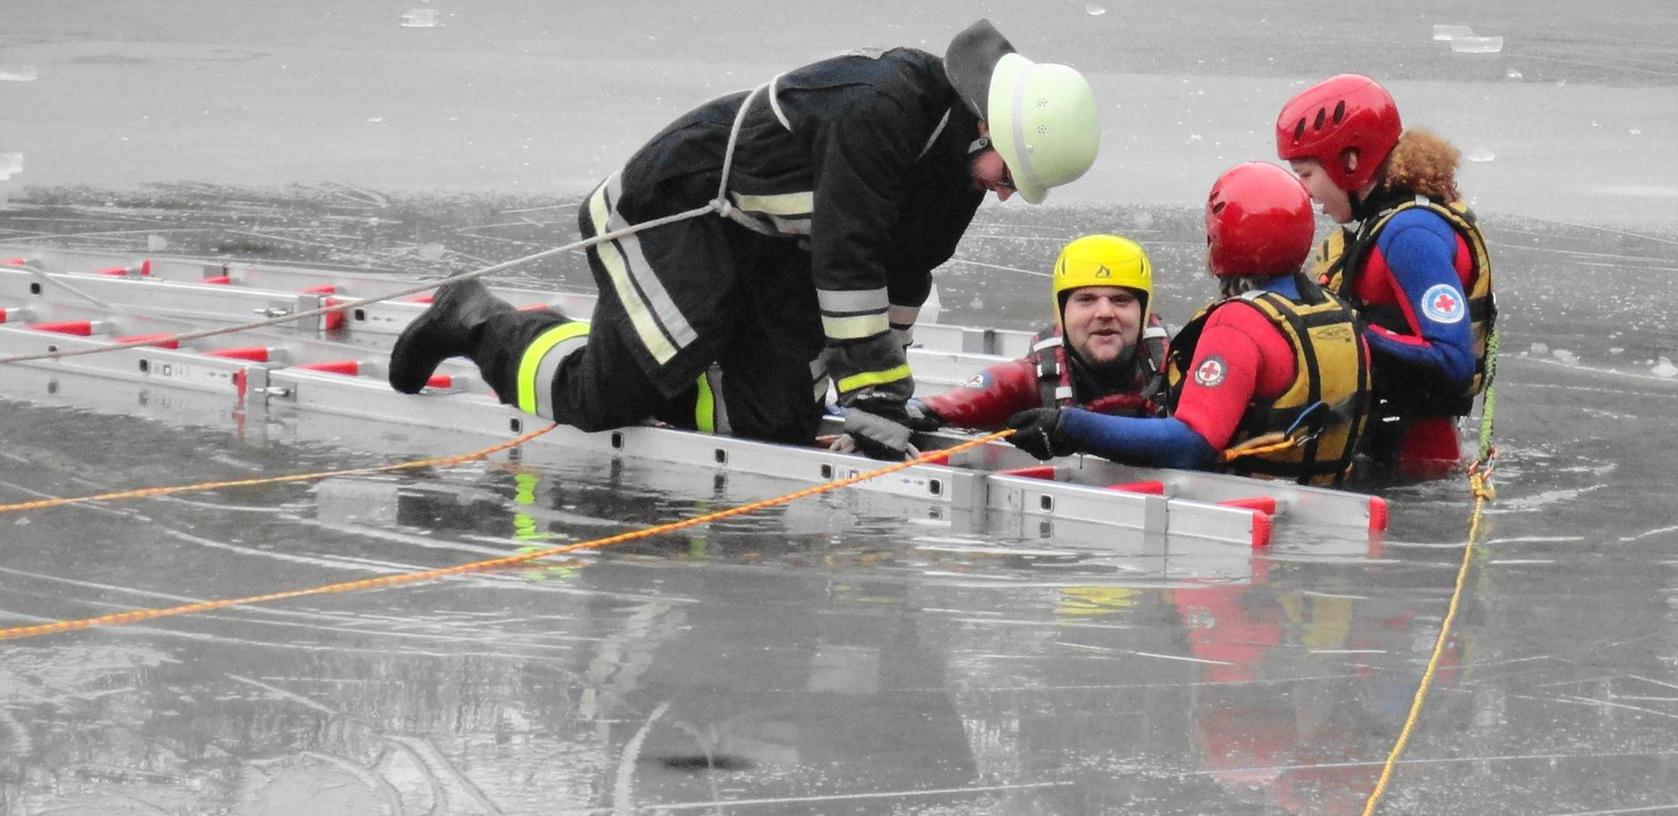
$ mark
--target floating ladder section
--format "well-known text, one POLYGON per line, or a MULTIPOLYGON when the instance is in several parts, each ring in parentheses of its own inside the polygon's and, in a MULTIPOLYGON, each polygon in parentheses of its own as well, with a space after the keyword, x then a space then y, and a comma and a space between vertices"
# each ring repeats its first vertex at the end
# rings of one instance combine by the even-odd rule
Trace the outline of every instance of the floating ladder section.
MULTIPOLYGON (((38 250, 0 260, 0 355, 18 356, 132 344, 109 352, 27 362, 32 369, 80 374, 109 380, 220 394, 252 411, 296 410, 508 437, 525 431, 533 418, 500 403, 469 364, 444 363, 420 397, 396 394, 385 381, 389 347, 403 327, 425 310, 428 296, 381 302, 248 331, 179 342, 174 335, 266 317, 283 317, 412 287, 410 283, 358 273, 172 259, 126 259, 99 254, 38 250), (69 287, 52 285, 58 275, 69 287)), ((957 455, 948 465, 922 465, 856 486, 861 490, 915 499, 942 513, 1005 518, 1049 533, 1055 525, 1075 525, 1260 547, 1269 545, 1276 522, 1322 528, 1339 538, 1365 537, 1386 529, 1387 507, 1380 497, 1216 474, 1128 467, 1094 457, 1070 457, 1043 464, 1004 443, 957 455)), ((837 480, 874 468, 877 463, 859 456, 653 427, 634 427, 590 435, 564 426, 532 443, 809 483, 837 480)), ((497 289, 519 308, 555 308, 574 314, 593 304, 589 296, 497 289)), ((997 358, 957 348, 922 351, 913 363, 917 371, 932 358, 963 368, 958 381, 997 358)), ((954 345, 996 348, 997 332, 948 327, 954 345)), ((933 433, 922 440, 933 446, 951 446, 965 437, 933 433)))

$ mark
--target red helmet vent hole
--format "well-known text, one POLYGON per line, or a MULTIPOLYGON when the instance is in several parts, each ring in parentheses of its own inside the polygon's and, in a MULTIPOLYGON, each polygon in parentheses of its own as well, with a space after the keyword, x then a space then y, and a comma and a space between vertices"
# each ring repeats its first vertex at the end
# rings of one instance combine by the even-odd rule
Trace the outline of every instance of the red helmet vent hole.
POLYGON ((1293 137, 1296 142, 1303 138, 1306 125, 1305 119, 1302 117, 1296 124, 1293 137))
POLYGON ((1316 114, 1313 126, 1313 130, 1321 130, 1325 123, 1327 117, 1327 113, 1325 109, 1319 108, 1316 114))
POLYGON ((1336 105, 1333 116, 1333 122, 1337 125, 1341 123, 1344 117, 1345 113, 1346 104, 1344 100, 1340 100, 1336 105))

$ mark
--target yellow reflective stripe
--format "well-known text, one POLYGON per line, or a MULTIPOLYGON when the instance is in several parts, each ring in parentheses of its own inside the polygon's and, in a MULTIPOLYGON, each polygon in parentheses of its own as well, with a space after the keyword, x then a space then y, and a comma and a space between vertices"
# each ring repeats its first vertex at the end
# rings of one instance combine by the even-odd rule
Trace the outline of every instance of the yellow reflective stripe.
POLYGON ((813 213, 813 192, 797 192, 793 193, 766 195, 752 195, 732 194, 738 207, 743 210, 779 216, 808 216, 813 213))
MULTIPOLYGON (((677 351, 667 338, 651 312, 647 303, 637 291, 624 257, 614 242, 605 241, 595 245, 597 254, 608 273, 616 293, 643 344, 661 366, 674 357, 677 351)), ((589 208, 592 221, 598 234, 610 231, 610 216, 606 204, 606 185, 602 185, 589 200, 589 208)))
POLYGON ((697 380, 697 395, 694 414, 696 430, 705 433, 715 433, 714 411, 715 403, 715 397, 711 388, 706 374, 702 373, 697 380))
POLYGON ((822 320, 825 336, 838 340, 851 340, 867 338, 889 331, 890 325, 886 314, 882 313, 837 317, 823 315, 822 320))
POLYGON ((538 383, 538 374, 543 360, 549 351, 562 342, 588 334, 589 323, 574 321, 558 325, 540 334, 525 350, 520 360, 517 385, 518 403, 520 409, 528 413, 537 414, 540 385, 550 385, 538 383))
POLYGON ((846 393, 870 386, 892 382, 910 377, 911 373, 909 365, 905 363, 891 368, 879 371, 863 372, 840 379, 836 386, 839 392, 846 393))

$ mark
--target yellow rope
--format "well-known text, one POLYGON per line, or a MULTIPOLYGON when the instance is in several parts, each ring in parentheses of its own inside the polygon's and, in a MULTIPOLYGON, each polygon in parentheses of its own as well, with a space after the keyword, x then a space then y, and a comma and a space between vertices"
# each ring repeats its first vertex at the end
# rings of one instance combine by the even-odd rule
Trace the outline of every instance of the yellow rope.
POLYGON ((950 456, 1010 436, 1013 430, 1002 430, 947 449, 929 452, 908 460, 779 496, 675 522, 584 542, 533 550, 512 555, 441 568, 229 599, 208 600, 170 607, 134 610, 90 618, 0 629, 0 640, 20 639, 81 630, 99 626, 117 626, 175 616, 300 597, 339 593, 412 584, 448 576, 485 571, 585 549, 594 549, 680 530, 789 503, 797 499, 824 493, 919 465, 947 460, 950 456))
POLYGON ((1237 446, 1220 452, 1222 461, 1227 463, 1243 457, 1260 455, 1297 448, 1301 441, 1280 433, 1269 433, 1246 441, 1237 446))
POLYGON ((1419 718, 1425 698, 1430 688, 1450 635, 1458 610, 1478 538, 1485 504, 1496 496, 1490 482, 1491 469, 1488 463, 1477 462, 1469 468, 1470 489, 1475 499, 1466 545, 1446 614, 1423 675, 1414 695, 1408 714, 1396 742, 1384 762, 1381 774, 1362 811, 1363 816, 1372 816, 1390 783, 1398 761, 1404 750, 1419 718))
POLYGON ((111 492, 90 496, 46 499, 0 505, 0 514, 42 509, 101 501, 167 496, 179 493, 317 480, 338 476, 384 472, 433 466, 445 467, 481 459, 500 451, 515 447, 553 430, 558 424, 547 426, 486 448, 468 453, 361 468, 239 480, 208 482, 187 485, 150 487, 111 492))

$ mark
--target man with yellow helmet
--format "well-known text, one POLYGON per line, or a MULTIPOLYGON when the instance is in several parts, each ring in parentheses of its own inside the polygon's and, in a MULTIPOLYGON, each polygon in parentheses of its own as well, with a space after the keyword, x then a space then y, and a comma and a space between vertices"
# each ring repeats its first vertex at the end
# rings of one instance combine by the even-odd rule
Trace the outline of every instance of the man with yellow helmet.
POLYGON ((1308 484, 1339 484, 1349 471, 1367 419, 1370 400, 1368 349, 1347 306, 1301 273, 1312 244, 1314 223, 1310 198, 1300 181, 1279 165, 1249 161, 1229 169, 1214 182, 1205 205, 1208 269, 1219 282, 1220 296, 1189 321, 1172 340, 1168 361, 1170 417, 1123 418, 1076 409, 1036 408, 1011 417, 1007 424, 1017 432, 1008 440, 1042 459, 1082 451, 1133 463, 1289 478, 1308 484))
POLYGON ((919 309, 931 289, 930 271, 949 258, 987 192, 1040 203, 1049 189, 1081 177, 1096 157, 1100 130, 1090 84, 1073 68, 1027 60, 987 21, 980 20, 953 38, 944 58, 911 48, 852 53, 784 72, 754 90, 721 97, 676 119, 593 191, 579 211, 580 230, 587 238, 684 213, 683 218, 588 248, 588 259, 601 295, 589 325, 552 312, 516 312, 472 279, 440 288, 433 306, 404 332, 393 349, 389 380, 399 392, 418 393, 440 361, 451 356, 470 356, 502 400, 532 413, 593 431, 657 419, 679 426, 781 442, 810 443, 818 430, 830 381, 847 413, 848 434, 871 456, 901 457, 907 445, 908 400, 915 388, 904 350, 919 309))
POLYGON ((1011 415, 1030 408, 1076 406, 1103 413, 1128 416, 1157 415, 1163 411, 1163 366, 1167 330, 1150 309, 1153 289, 1151 264, 1143 248, 1132 240, 1114 235, 1097 234, 1082 237, 1064 246, 1055 263, 1051 286, 1054 323, 1035 336, 1029 356, 986 368, 960 388, 920 400, 923 409, 944 424, 974 428, 999 428, 1011 415))

